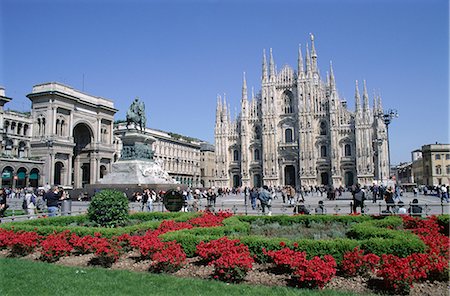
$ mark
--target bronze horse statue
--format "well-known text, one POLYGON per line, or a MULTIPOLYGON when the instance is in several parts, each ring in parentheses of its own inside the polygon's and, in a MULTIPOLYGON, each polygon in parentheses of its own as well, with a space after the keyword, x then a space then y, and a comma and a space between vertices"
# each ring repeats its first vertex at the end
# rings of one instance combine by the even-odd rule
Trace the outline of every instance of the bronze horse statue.
POLYGON ((136 98, 131 105, 126 114, 126 121, 127 123, 126 128, 128 129, 130 123, 134 123, 135 127, 139 126, 140 130, 144 131, 146 127, 146 123, 145 108, 144 102, 138 102, 140 101, 136 98))

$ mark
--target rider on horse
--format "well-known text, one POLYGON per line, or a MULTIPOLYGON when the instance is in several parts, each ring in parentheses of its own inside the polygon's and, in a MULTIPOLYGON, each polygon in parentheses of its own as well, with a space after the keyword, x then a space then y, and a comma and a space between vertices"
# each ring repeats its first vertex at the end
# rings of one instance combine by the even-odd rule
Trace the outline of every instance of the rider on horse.
POLYGON ((144 102, 139 102, 139 98, 136 98, 131 105, 127 112, 126 116, 127 126, 126 124, 127 130, 130 123, 134 123, 135 127, 139 126, 141 131, 145 130, 146 125, 145 108, 144 102))

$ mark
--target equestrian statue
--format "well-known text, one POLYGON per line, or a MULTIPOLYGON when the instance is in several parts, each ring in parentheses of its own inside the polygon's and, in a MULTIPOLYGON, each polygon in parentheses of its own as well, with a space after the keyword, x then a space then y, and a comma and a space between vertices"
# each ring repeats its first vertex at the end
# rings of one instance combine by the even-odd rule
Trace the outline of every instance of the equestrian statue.
POLYGON ((136 98, 130 106, 126 114, 126 116, 127 126, 126 124, 127 130, 130 123, 134 123, 135 127, 135 129, 138 125, 141 131, 141 132, 145 130, 146 126, 145 106, 144 102, 139 102, 139 98, 136 98))

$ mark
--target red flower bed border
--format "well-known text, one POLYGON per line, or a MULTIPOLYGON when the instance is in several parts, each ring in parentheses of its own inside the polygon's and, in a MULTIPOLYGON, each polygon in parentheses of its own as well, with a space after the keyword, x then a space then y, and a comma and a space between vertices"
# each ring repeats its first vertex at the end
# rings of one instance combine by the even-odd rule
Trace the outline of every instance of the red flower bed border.
MULTIPOLYGON (((337 268, 335 259, 329 255, 306 260, 306 252, 300 252, 287 248, 284 242, 280 243, 282 249, 277 251, 263 250, 264 254, 268 256, 281 272, 289 274, 298 287, 321 288, 339 272, 347 276, 366 275, 373 273, 382 278, 386 288, 397 293, 408 293, 414 282, 429 280, 448 280, 449 264, 448 258, 450 242, 449 237, 442 234, 436 217, 425 219, 403 216, 403 227, 419 236, 427 246, 426 253, 414 253, 403 259, 391 254, 383 255, 381 259, 377 256, 356 248, 352 251, 345 254, 341 264, 337 268)), ((73 252, 82 254, 93 253, 100 265, 108 267, 118 259, 121 254, 134 248, 139 250, 142 258, 152 260, 150 270, 157 272, 173 272, 179 269, 185 264, 186 256, 180 244, 175 241, 163 242, 158 237, 163 233, 196 227, 213 227, 222 225, 222 220, 232 215, 228 213, 220 213, 216 215, 209 212, 185 222, 176 222, 172 220, 164 220, 156 230, 151 230, 142 236, 132 236, 126 234, 108 239, 97 233, 93 236, 80 237, 67 231, 42 237, 35 232, 29 232, 0 229, 0 249, 8 248, 12 256, 24 256, 39 248, 42 261, 54 262, 63 256, 68 256, 73 252)), ((247 247, 238 240, 231 240, 226 237, 222 238, 208 242, 200 242, 197 246, 197 254, 208 264, 214 266, 213 278, 229 282, 240 282, 252 267, 254 260, 247 247)), ((294 249, 299 246, 294 244, 294 249)))

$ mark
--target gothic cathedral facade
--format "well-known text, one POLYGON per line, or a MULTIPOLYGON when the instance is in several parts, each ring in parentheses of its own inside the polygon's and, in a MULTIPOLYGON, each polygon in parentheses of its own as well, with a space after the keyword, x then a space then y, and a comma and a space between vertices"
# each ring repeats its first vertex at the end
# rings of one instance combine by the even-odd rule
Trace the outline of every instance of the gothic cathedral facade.
POLYGON ((387 129, 383 119, 381 96, 374 96, 372 109, 369 105, 369 98, 365 81, 363 82, 362 101, 357 80, 355 91, 355 112, 348 110, 346 101, 339 97, 331 62, 325 81, 321 78, 317 64, 317 55, 314 43, 314 36, 311 34, 311 51, 306 45, 306 59, 302 58, 302 51, 299 47, 297 72, 287 65, 277 73, 271 49, 268 66, 265 51, 263 53, 261 91, 248 99, 247 85, 244 72, 240 114, 232 119, 225 98, 218 97, 216 112, 215 139, 215 185, 219 187, 250 187, 291 185, 296 187, 321 185, 350 186, 357 182, 363 185, 370 185, 374 182, 381 182, 389 177, 389 158, 387 129))

